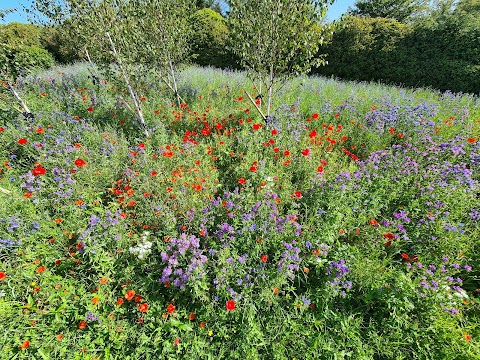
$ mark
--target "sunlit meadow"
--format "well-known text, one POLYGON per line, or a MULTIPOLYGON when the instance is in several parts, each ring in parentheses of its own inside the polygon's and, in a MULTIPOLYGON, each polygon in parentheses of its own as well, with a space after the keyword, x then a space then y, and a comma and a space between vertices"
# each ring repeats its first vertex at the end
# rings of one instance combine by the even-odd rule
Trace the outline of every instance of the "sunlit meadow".
POLYGON ((298 77, 286 83, 275 96, 271 117, 264 122, 244 92, 255 98, 258 94, 244 73, 192 67, 180 72, 179 89, 184 103, 178 106, 170 90, 146 77, 140 95, 150 136, 145 138, 132 113, 123 108, 121 81, 102 79, 93 82, 85 65, 78 64, 19 79, 17 88, 34 114, 25 116, 0 104, 0 359, 479 359, 480 217, 480 99, 476 96, 396 88, 370 83, 350 83, 321 78, 298 77))

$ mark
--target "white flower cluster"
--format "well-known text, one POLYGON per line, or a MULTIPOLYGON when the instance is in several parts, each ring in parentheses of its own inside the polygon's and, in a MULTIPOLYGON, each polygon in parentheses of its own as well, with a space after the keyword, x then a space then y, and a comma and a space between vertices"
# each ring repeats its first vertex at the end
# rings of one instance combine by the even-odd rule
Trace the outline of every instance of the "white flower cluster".
POLYGON ((137 255, 139 259, 143 259, 151 252, 153 243, 147 240, 149 233, 150 232, 145 232, 142 237, 142 241, 139 243, 137 247, 130 247, 129 249, 130 253, 135 254, 137 255))

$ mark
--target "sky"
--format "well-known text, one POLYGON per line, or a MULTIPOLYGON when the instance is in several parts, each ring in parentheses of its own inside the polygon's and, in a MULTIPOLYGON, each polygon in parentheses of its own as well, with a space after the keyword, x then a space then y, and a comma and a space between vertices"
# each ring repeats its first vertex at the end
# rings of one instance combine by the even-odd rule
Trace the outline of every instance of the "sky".
MULTIPOLYGON (((5 18, 6 23, 14 21, 19 22, 27 22, 26 17, 23 11, 21 11, 22 5, 28 5, 32 2, 29 0, 0 0, 0 10, 15 8, 20 8, 20 11, 12 14, 7 15, 5 18)), ((327 20, 332 21, 338 19, 342 14, 346 12, 349 6, 352 6, 355 0, 336 0, 334 4, 330 8, 327 14, 327 20)))

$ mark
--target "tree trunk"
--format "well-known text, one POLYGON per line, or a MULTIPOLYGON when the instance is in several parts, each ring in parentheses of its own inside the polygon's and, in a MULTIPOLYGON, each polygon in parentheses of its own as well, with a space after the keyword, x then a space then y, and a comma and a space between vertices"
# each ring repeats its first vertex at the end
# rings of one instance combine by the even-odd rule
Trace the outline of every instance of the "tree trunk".
POLYGON ((15 92, 14 86, 7 82, 8 88, 12 93, 14 96, 18 101, 24 110, 27 114, 31 113, 31 112, 25 103, 20 97, 16 91, 15 92))
POLYGON ((113 42, 108 31, 107 34, 109 40, 115 57, 121 73, 127 86, 127 87, 136 110, 138 120, 144 128, 145 133, 148 138, 149 134, 144 120, 143 113, 141 107, 134 90, 130 83, 126 73, 123 68, 119 57, 113 42))

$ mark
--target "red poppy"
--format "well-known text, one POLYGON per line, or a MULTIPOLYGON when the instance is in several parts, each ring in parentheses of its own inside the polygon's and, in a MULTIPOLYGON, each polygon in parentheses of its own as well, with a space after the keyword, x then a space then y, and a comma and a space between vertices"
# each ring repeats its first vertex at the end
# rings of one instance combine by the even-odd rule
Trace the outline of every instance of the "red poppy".
POLYGON ((83 167, 86 163, 83 159, 79 158, 77 158, 74 163, 76 163, 74 164, 78 167, 83 167))
POLYGON ((28 143, 28 140, 24 138, 22 138, 18 140, 18 144, 23 145, 28 143))
POLYGON ((464 337, 466 341, 470 342, 472 338, 471 337, 469 334, 464 334, 464 337))
POLYGON ((192 321, 195 319, 196 315, 193 313, 192 312, 189 316, 189 320, 192 321))
POLYGON ((268 261, 268 256, 264 254, 262 255, 261 256, 261 261, 265 263, 268 261))
POLYGON ((87 107, 87 111, 91 113, 93 112, 93 107, 89 107, 88 109, 87 107))
POLYGON ((228 311, 231 311, 235 309, 235 304, 234 300, 230 300, 226 302, 226 307, 228 311))
POLYGON ((301 198, 302 196, 302 195, 300 191, 295 191, 294 195, 296 196, 294 197, 301 198))
POLYGON ((46 173, 46 169, 41 166, 37 166, 39 167, 34 168, 32 172, 33 175, 35 176, 44 175, 46 173))
POLYGON ((125 295, 125 298, 129 301, 133 299, 135 295, 135 291, 133 290, 128 290, 125 295))
POLYGON ((156 171, 152 171, 151 174, 151 176, 156 176, 158 173, 156 171))
POLYGON ((0 127, 0 132, 4 132, 6 130, 2 127, 0 127))
POLYGON ((253 126, 252 126, 254 130, 259 130, 262 126, 262 124, 253 124, 253 126))
POLYGON ((116 303, 117 306, 121 306, 124 302, 123 298, 119 298, 116 303))
POLYGON ((286 150, 285 150, 283 154, 285 154, 283 155, 287 157, 290 156, 290 151, 286 150))
POLYGON ((313 119, 318 119, 319 116, 318 113, 314 113, 312 116, 313 119))
POLYGON ((178 346, 179 343, 181 339, 178 337, 175 339, 174 338, 173 344, 174 346, 178 346))
POLYGON ((402 253, 401 256, 403 259, 408 260, 409 258, 408 254, 404 253, 402 253))
POLYGON ((467 142, 472 143, 472 144, 476 142, 476 140, 472 137, 473 138, 469 138, 468 137, 467 142))
POLYGON ((311 138, 315 138, 317 135, 317 133, 315 129, 314 130, 310 132, 309 137, 311 138))
POLYGON ((308 156, 309 154, 309 149, 308 148, 301 151, 301 152, 303 156, 308 156))
POLYGON ((63 260, 56 260, 55 263, 55 265, 60 265, 62 261, 63 260))
POLYGON ((169 304, 167 308, 167 312, 170 314, 174 312, 176 308, 173 304, 169 304))
POLYGON ((325 169, 321 166, 318 166, 317 171, 320 173, 322 173, 324 170, 325 169))
POLYGON ((81 330, 87 327, 87 323, 86 322, 82 320, 82 321, 79 322, 78 327, 80 330, 81 330))
POLYGON ((246 181, 244 178, 240 178, 238 181, 238 184, 239 182, 242 186, 243 185, 247 182, 246 181))
POLYGON ((206 324, 204 324, 206 323, 202 321, 199 325, 201 328, 204 328, 206 324))
POLYGON ((252 165, 249 170, 252 172, 256 172, 257 171, 257 167, 252 165))
POLYGON ((278 131, 274 129, 271 131, 272 136, 273 135, 277 135, 278 133, 278 131))
POLYGON ((389 232, 385 234, 383 234, 383 237, 387 239, 392 240, 394 239, 394 235, 390 232, 389 232))
POLYGON ((378 226, 378 222, 376 220, 372 219, 369 220, 370 225, 374 226, 378 226))
POLYGON ((42 265, 43 266, 38 267, 36 270, 37 273, 43 273, 46 269, 46 267, 42 265))
POLYGON ((6 277, 6 273, 4 272, 0 272, 0 281, 4 280, 6 277))
POLYGON ((35 132, 39 134, 44 133, 44 129, 40 127, 41 128, 38 128, 34 131, 37 131, 35 132))
POLYGON ((27 349, 30 345, 30 341, 28 340, 24 341, 21 345, 21 349, 23 350, 27 349))
POLYGON ((351 157, 354 161, 358 161, 359 160, 358 156, 357 156, 353 154, 352 153, 351 157))
POLYGON ((389 128, 389 132, 393 135, 395 133, 395 129, 393 128, 389 128))
POLYGON ((148 303, 143 303, 141 304, 140 304, 138 308, 140 312, 146 313, 148 311, 148 307, 149 307, 148 303))

